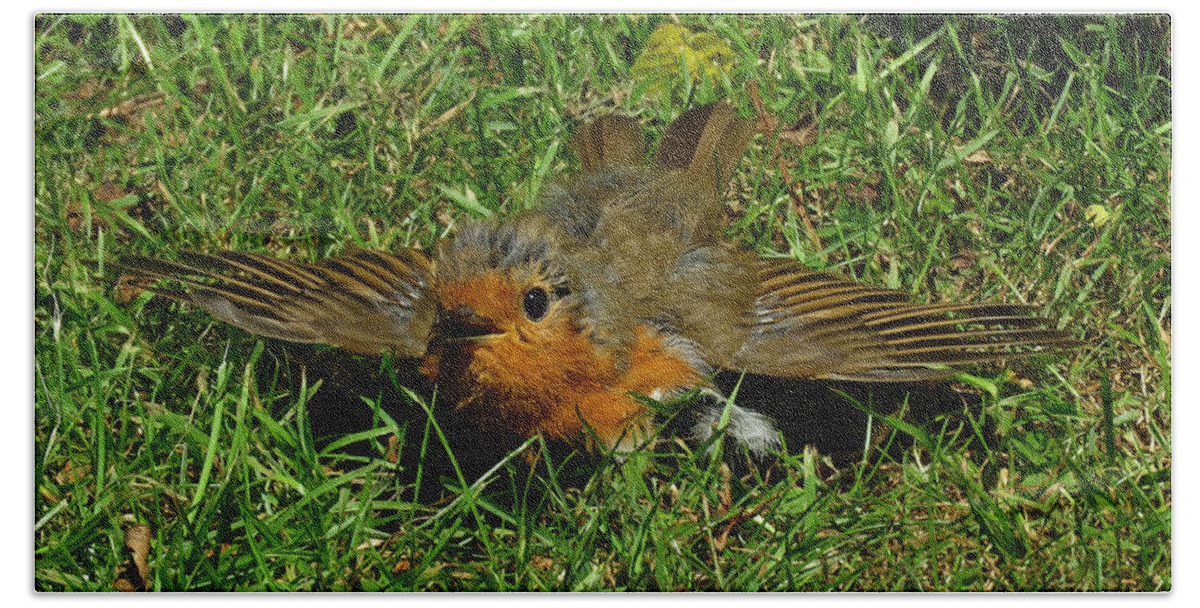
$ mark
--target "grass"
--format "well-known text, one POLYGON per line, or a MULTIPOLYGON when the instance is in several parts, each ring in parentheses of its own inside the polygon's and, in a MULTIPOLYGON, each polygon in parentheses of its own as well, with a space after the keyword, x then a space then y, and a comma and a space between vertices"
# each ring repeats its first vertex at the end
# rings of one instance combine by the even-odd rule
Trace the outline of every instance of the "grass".
POLYGON ((1170 590, 1171 581, 1171 23, 1161 16, 918 17, 782 16, 174 16, 40 15, 35 22, 35 589, 108 590, 120 581, 168 590, 1170 590), (761 252, 913 293, 918 300, 1027 301, 1087 344, 1066 356, 975 368, 957 386, 981 405, 917 424, 912 403, 850 441, 860 447, 849 459, 795 444, 776 466, 747 472, 681 448, 616 460, 532 444, 546 453, 536 470, 510 454, 472 463, 427 397, 407 390, 405 362, 338 357, 327 349, 268 342, 213 322, 201 312, 115 287, 106 266, 121 255, 238 248, 311 261, 351 246, 427 248, 467 217, 510 214, 533 205, 543 184, 573 169, 564 144, 573 124, 614 108, 639 116, 655 134, 686 106, 719 98, 779 118, 778 136, 759 137, 730 188, 730 238, 761 252), (661 82, 632 81, 630 69, 658 25, 673 20, 721 38, 731 53, 727 71, 711 78, 665 73, 661 82))

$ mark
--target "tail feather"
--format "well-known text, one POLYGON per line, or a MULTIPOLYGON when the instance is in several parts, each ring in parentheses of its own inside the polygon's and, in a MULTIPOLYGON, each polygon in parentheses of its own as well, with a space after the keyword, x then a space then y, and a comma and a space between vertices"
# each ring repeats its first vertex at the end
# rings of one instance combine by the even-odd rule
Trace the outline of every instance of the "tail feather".
POLYGON ((584 172, 599 172, 612 167, 630 167, 645 164, 645 135, 636 120, 630 117, 614 115, 606 115, 582 126, 571 138, 569 148, 579 158, 584 172))
POLYGON ((732 171, 742 156, 754 132, 755 121, 739 118, 731 106, 721 103, 713 103, 691 109, 679 116, 667 129, 653 158, 659 166, 667 168, 687 169, 691 177, 700 180, 699 186, 711 192, 723 188, 732 176, 732 171))

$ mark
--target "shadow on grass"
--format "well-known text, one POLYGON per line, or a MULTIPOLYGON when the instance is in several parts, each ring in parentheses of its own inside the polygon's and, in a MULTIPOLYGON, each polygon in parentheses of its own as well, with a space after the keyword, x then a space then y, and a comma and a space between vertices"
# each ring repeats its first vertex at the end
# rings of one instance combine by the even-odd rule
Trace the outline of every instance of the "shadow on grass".
MULTIPOLYGON (((294 368, 303 367, 311 385, 319 379, 322 385, 308 403, 308 419, 318 451, 347 436, 380 427, 385 422, 365 400, 374 401, 402 432, 398 450, 365 439, 337 447, 336 452, 350 457, 340 462, 346 465, 382 457, 394 457, 399 485, 412 486, 421 503, 435 503, 450 498, 463 480, 470 485, 521 445, 525 438, 507 435, 436 402, 435 388, 417 371, 415 360, 384 361, 350 356, 320 347, 287 344, 279 363, 290 368, 286 376, 299 377, 294 368), (431 428, 422 402, 435 404, 433 413, 445 439, 444 444, 431 428)), ((895 415, 934 434, 949 419, 954 427, 969 417, 978 421, 982 399, 977 395, 958 392, 945 382, 906 384, 874 384, 786 379, 721 372, 714 381, 725 395, 737 388, 737 403, 775 418, 789 452, 798 453, 810 445, 840 469, 863 459, 865 449, 870 460, 882 458, 900 459, 900 452, 913 446, 914 438, 905 433, 894 433, 880 418, 895 415)), ((567 487, 582 487, 605 459, 602 454, 588 454, 562 442, 545 442, 535 475, 547 476, 546 463, 550 462, 556 481, 567 487)), ((973 433, 969 449, 979 450, 992 432, 986 422, 981 433, 973 433)), ((506 470, 528 476, 527 459, 517 457, 506 470)), ((677 449, 671 441, 659 441, 659 451, 677 449)))

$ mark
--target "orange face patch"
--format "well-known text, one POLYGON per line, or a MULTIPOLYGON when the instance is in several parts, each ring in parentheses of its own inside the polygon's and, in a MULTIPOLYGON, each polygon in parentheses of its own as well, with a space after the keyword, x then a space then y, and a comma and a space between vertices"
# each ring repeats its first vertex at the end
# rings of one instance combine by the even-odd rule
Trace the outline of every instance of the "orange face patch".
POLYGON ((494 272, 490 272, 466 281, 455 283, 446 283, 439 286, 438 296, 441 307, 445 310, 452 311, 462 308, 468 308, 480 317, 490 320, 500 329, 507 330, 519 319, 523 318, 520 306, 520 298, 524 290, 519 287, 511 278, 494 272))

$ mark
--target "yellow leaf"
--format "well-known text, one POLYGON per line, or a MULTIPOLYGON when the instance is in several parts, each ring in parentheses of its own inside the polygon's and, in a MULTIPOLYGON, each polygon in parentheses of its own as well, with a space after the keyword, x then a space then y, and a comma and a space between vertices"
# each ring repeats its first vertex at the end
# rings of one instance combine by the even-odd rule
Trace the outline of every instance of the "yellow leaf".
POLYGON ((1105 205, 1097 204, 1093 204, 1088 206, 1085 212, 1085 217, 1089 220, 1093 227, 1098 228, 1102 226, 1111 219, 1111 213, 1105 205))
POLYGON ((645 84, 647 92, 657 94, 683 87, 684 82, 702 80, 717 81, 733 64, 733 51, 723 39, 709 32, 693 32, 687 28, 673 23, 664 23, 651 34, 644 49, 635 60, 630 72, 634 79, 645 84))

